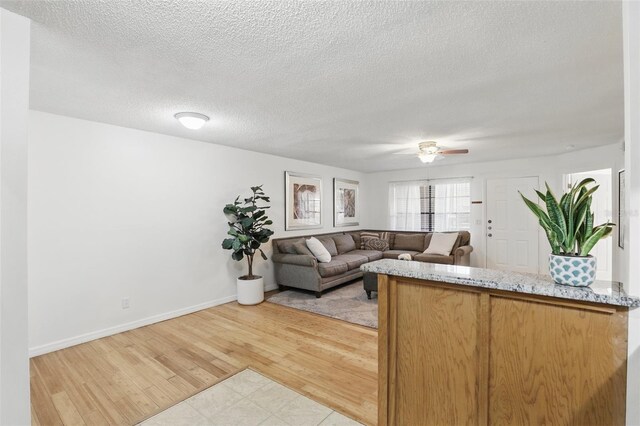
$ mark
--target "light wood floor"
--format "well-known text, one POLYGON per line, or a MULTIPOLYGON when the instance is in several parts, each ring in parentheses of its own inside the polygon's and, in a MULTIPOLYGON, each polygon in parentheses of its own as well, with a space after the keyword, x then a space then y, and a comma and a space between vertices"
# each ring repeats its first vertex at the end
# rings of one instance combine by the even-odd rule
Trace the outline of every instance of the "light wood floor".
POLYGON ((233 302, 174 319, 126 332, 34 358, 31 362, 31 396, 33 423, 43 425, 68 425, 133 424, 204 389, 235 372, 248 366, 285 385, 365 424, 375 424, 377 413, 377 332, 371 329, 269 303, 248 307, 233 302))

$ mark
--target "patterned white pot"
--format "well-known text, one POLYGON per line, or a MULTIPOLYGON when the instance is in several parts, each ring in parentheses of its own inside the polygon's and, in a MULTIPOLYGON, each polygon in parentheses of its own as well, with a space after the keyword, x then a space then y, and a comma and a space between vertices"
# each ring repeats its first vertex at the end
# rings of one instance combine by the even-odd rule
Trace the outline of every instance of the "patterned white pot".
POLYGON ((566 285, 577 287, 582 287, 591 285, 595 281, 597 264, 596 258, 590 255, 585 257, 579 256, 566 256, 550 254, 549 259, 549 267, 550 275, 556 283, 566 285))

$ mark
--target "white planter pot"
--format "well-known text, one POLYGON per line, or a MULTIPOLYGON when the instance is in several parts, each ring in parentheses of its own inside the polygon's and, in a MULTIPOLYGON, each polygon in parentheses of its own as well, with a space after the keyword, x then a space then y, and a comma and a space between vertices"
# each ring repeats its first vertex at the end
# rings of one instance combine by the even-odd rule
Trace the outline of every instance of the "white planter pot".
POLYGON ((240 305, 255 305, 261 303, 264 299, 264 282, 262 276, 251 280, 237 278, 237 300, 240 305))
POLYGON ((564 256, 551 254, 549 257, 549 267, 550 275, 556 283, 566 285, 577 287, 583 287, 591 285, 595 281, 597 265, 596 257, 590 256, 564 256))

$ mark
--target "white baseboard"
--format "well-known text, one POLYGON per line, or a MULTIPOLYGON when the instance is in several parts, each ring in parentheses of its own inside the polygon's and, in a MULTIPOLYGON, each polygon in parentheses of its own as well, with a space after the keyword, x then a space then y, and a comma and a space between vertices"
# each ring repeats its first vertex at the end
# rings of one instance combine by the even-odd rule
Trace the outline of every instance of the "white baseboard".
POLYGON ((146 318, 96 331, 38 346, 29 349, 29 356, 33 357, 80 344, 144 326, 174 318, 219 305, 233 301, 237 299, 236 295, 226 297, 183 308, 169 312, 151 316, 146 318))

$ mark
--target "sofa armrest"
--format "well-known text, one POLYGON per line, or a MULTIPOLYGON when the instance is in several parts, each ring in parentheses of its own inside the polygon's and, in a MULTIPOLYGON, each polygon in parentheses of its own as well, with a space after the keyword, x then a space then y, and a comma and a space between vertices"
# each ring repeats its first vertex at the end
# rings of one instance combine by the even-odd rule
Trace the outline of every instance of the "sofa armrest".
POLYGON ((473 250, 473 248, 470 244, 465 246, 462 246, 457 248, 454 252, 454 265, 469 266, 470 264, 470 254, 473 250))
POLYGON ((272 261, 276 263, 293 264, 291 265, 307 266, 317 268, 317 261, 314 257, 307 255, 289 254, 285 254, 279 253, 277 254, 272 254, 272 261))

